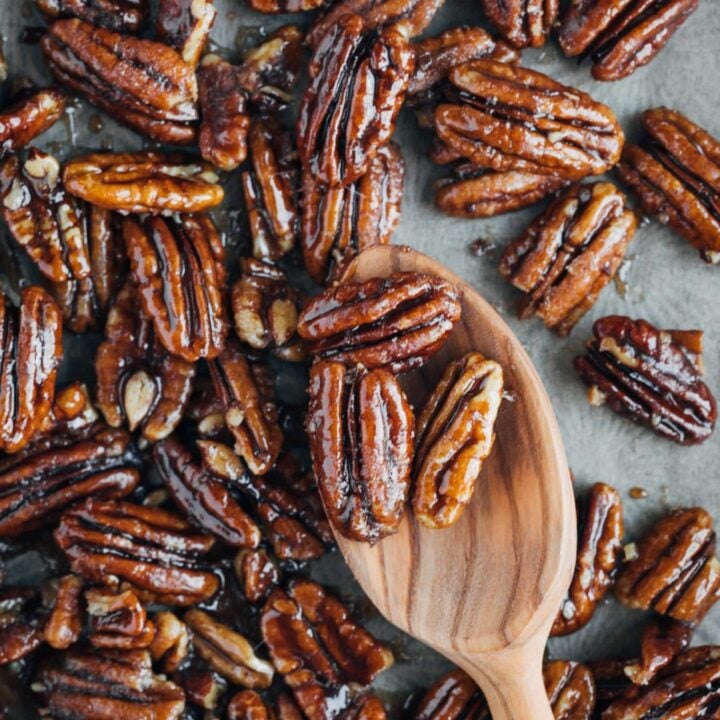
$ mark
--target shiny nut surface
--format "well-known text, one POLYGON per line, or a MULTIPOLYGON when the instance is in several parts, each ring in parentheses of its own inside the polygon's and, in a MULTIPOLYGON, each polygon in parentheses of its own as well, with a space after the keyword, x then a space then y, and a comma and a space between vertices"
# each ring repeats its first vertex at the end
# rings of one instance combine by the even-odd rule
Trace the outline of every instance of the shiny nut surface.
POLYGON ((51 22, 59 18, 77 17, 92 24, 109 30, 132 33, 140 30, 149 9, 147 0, 35 0, 35 4, 47 22, 51 22))
POLYGON ((489 709, 480 689, 470 676, 464 672, 456 669, 440 677, 427 691, 421 699, 414 713, 414 720, 490 720, 489 709))
POLYGON ((482 0, 482 5, 486 15, 501 35, 518 48, 531 47, 536 47, 544 45, 557 19, 560 4, 558 0, 482 0))
POLYGON ((557 720, 592 720, 596 701, 596 692, 594 679, 591 671, 585 666, 579 663, 559 660, 546 663, 543 669, 543 674, 547 693, 553 712, 553 717, 557 720))
POLYGON ((20 150, 27 145, 36 137, 53 125, 62 115, 65 109, 66 102, 64 94, 60 90, 53 88, 46 89, 33 89, 26 93, 22 93, 15 101, 0 110, 0 159, 20 150))
POLYGON ((196 67, 205 49, 210 33, 218 12, 213 4, 213 0, 159 0, 155 28, 155 38, 176 50, 185 62, 192 67, 196 67))

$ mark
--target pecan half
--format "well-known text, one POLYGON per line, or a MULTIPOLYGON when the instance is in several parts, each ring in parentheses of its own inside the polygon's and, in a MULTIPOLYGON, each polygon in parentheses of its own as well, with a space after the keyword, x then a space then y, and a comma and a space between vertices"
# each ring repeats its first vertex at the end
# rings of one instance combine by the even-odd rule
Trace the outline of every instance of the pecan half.
MULTIPOLYGON (((635 320, 621 316, 608 316, 595 322, 593 329, 594 337, 588 342, 586 355, 575 357, 574 366, 583 382, 590 388, 588 399, 592 405, 606 404, 616 412, 636 422, 647 426, 660 435, 686 445, 701 443, 712 434, 717 416, 715 397, 702 381, 701 364, 693 350, 686 348, 687 332, 680 334, 676 331, 661 331, 643 320, 635 320)), ((696 330, 696 334, 700 339, 703 334, 696 330)))
POLYGON ((52 609, 43 629, 43 638, 46 643, 55 649, 62 650, 66 649, 79 640, 82 629, 83 621, 81 602, 83 583, 81 578, 72 574, 61 577, 57 582, 56 593, 52 609))
POLYGON ((587 667, 576 662, 562 661, 553 661, 545 664, 543 672, 546 689, 555 720, 589 720, 593 717, 596 701, 596 691, 594 679, 591 671, 587 667))
POLYGON ((378 33, 367 28, 364 19, 356 15, 346 15, 334 24, 318 45, 309 68, 311 80, 302 100, 297 126, 298 149, 305 168, 319 181, 329 185, 347 185, 365 173, 373 156, 391 137, 414 65, 414 55, 404 35, 391 27, 378 33))
POLYGON ((578 552, 573 579, 552 628, 551 636, 559 636, 576 632, 587 624, 593 616, 596 608, 611 586, 620 557, 624 528, 622 503, 620 495, 614 488, 603 483, 596 483, 589 490, 583 502, 578 504, 578 552))
POLYGON ((118 592, 105 588, 90 588, 85 594, 90 625, 89 643, 97 648, 140 649, 148 647, 153 641, 155 634, 155 626, 147 617, 146 611, 134 593, 129 590, 118 592))
POLYGON ((90 435, 99 427, 96 423, 100 416, 92 403, 89 389, 83 383, 75 382, 57 391, 53 405, 31 440, 32 446, 39 447, 36 443, 43 442, 47 445, 52 443, 55 438, 66 436, 81 438, 90 435))
POLYGON ((73 159, 64 166, 63 179, 66 190, 96 206, 128 213, 172 214, 177 212, 196 213, 213 207, 222 202, 224 195, 222 187, 216 183, 218 179, 208 164, 200 162, 184 162, 182 156, 170 155, 154 152, 132 153, 96 153, 73 159))
POLYGON ((252 690, 244 690, 234 694, 228 705, 226 718, 229 720, 275 720, 275 716, 272 711, 265 703, 260 695, 256 692, 252 690))
POLYGON ((301 234, 303 254, 307 271, 317 283, 330 284, 339 280, 351 260, 361 251, 373 245, 389 243, 400 219, 400 208, 403 191, 405 166, 400 148, 393 142, 379 149, 371 160, 367 171, 357 180, 346 186, 325 187, 308 172, 303 172, 303 198, 301 234))
POLYGON ((388 716, 383 702, 376 695, 364 695, 357 698, 347 712, 342 715, 342 720, 387 720, 388 716))
POLYGON ((566 86, 539 72, 507 63, 486 59, 466 63, 449 71, 448 103, 440 104, 435 111, 435 127, 440 139, 459 154, 476 164, 499 171, 518 170, 554 175, 573 180, 607 171, 619 161, 624 139, 624 134, 613 112, 582 91, 566 86))
POLYGON ((495 440, 494 425, 503 396, 503 372, 499 363, 487 359, 479 353, 471 353, 449 364, 416 420, 417 448, 414 461, 414 482, 413 508, 417 521, 429 528, 445 528, 456 522, 471 499, 484 462, 490 453, 495 440))
POLYGON ((349 283, 328 289, 311 300, 301 314, 298 325, 298 334, 307 341, 309 351, 323 359, 362 364, 367 368, 385 367, 395 374, 418 367, 444 343, 461 314, 458 292, 451 284, 437 277, 421 273, 397 272, 386 278, 375 278, 362 283, 349 283))
POLYGON ((647 685, 666 667, 688 648, 692 637, 693 631, 692 627, 664 616, 659 616, 650 620, 643 630, 641 641, 641 657, 637 662, 627 664, 624 668, 624 672, 635 685, 647 685))
POLYGON ((222 295, 225 279, 224 259, 225 253, 221 237, 209 215, 184 215, 176 218, 147 217, 143 219, 128 218, 123 221, 123 234, 133 276, 138 286, 141 305, 146 316, 152 321, 157 339, 167 351, 189 362, 194 362, 203 357, 209 359, 215 358, 222 352, 227 334, 227 321, 222 295))
POLYGON ((699 622, 720 597, 720 563, 715 555, 716 539, 711 516, 702 508, 676 509, 655 524, 636 545, 636 556, 622 567, 617 579, 615 592, 617 597, 629 607, 647 609, 651 608, 678 621, 694 624, 699 622))
POLYGON ((156 629, 155 635, 149 647, 149 651, 154 662, 160 662, 164 671, 168 673, 174 672, 188 655, 190 637, 186 625, 178 619, 176 615, 168 611, 160 611, 153 618, 156 629))
POLYGON ((537 47, 544 45, 557 19, 559 7, 559 0, 482 0, 483 11, 501 35, 518 48, 537 47))
POLYGON ((252 603, 258 603, 266 600, 270 593, 279 583, 281 578, 280 570, 274 560, 266 550, 262 548, 255 550, 240 550, 234 560, 234 566, 235 574, 247 600, 252 603))
POLYGON ((26 657, 39 647, 43 641, 43 634, 38 622, 38 618, 34 612, 35 598, 33 591, 21 589, 9 589, 0 591, 0 667, 26 657))
POLYGON ((680 113, 662 107, 644 111, 642 119, 645 136, 640 145, 630 145, 626 148, 617 173, 637 198, 645 212, 654 216, 661 222, 667 224, 699 250, 702 257, 708 262, 717 263, 720 259, 720 142, 680 113))
POLYGON ((397 532, 410 489, 410 470, 413 454, 413 415, 406 397, 395 376, 386 370, 379 369, 368 371, 359 366, 349 370, 342 363, 321 361, 311 367, 308 414, 306 424, 314 470, 328 519, 337 531, 349 538, 371 542, 397 532))
POLYGON ((49 413, 53 403, 57 371, 62 355, 62 323, 60 310, 50 296, 38 286, 30 286, 22 289, 19 307, 15 308, 9 305, 5 296, 0 292, 0 451, 16 453, 26 445, 49 413))
POLYGON ((213 4, 213 0, 160 0, 158 4, 157 17, 155 25, 155 35, 156 39, 175 49, 186 63, 193 67, 197 66, 204 51, 209 35, 217 14, 217 10, 213 4))
POLYGON ((75 17, 97 26, 110 30, 122 32, 134 33, 140 30, 149 10, 147 0, 35 0, 35 4, 48 24, 57 19, 75 17))
POLYGON ((482 693, 471 677, 461 670, 453 670, 437 680, 423 696, 413 715, 414 720, 490 720, 489 709, 482 693))
POLYGON ((189 525, 176 514, 157 508, 148 508, 125 502, 103 502, 91 500, 65 513, 55 533, 56 542, 68 557, 73 571, 95 582, 106 582, 109 576, 115 576, 128 582, 141 598, 181 606, 191 605, 211 597, 219 589, 219 579, 203 565, 202 558, 213 546, 213 539, 206 535, 193 534, 189 525))

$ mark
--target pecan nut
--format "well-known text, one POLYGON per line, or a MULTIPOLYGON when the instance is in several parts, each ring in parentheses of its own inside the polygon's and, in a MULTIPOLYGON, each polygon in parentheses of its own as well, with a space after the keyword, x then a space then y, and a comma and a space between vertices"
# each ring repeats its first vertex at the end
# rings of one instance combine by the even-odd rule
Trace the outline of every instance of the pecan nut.
POLYGON ((517 48, 536 47, 544 45, 557 19, 559 7, 559 0, 482 0, 482 4, 485 14, 501 35, 517 48))
POLYGON ((35 4, 46 21, 51 24, 55 19, 75 17, 97 26, 113 31, 133 33, 140 31, 149 9, 147 0, 35 0, 35 4))
POLYGON ((490 720, 489 709, 482 693, 471 677, 461 670, 453 670, 437 680, 423 696, 413 715, 415 720, 490 720))
POLYGON ((153 641, 155 634, 155 626, 147 617, 147 613, 135 594, 130 590, 118 592, 105 588, 90 588, 85 593, 90 624, 89 642, 93 647, 100 648, 134 649, 147 648, 153 641))
POLYGON ((148 508, 125 502, 104 502, 90 500, 82 505, 65 513, 55 533, 56 542, 69 559, 73 571, 95 582, 106 582, 111 575, 128 582, 140 598, 181 606, 189 605, 211 598, 219 588, 219 579, 203 563, 203 556, 210 550, 214 541, 210 536, 193 534, 189 525, 176 514, 157 508, 148 508))
POLYGON ((217 10, 213 4, 213 0, 159 0, 155 30, 156 39, 175 49, 186 63, 192 67, 196 67, 204 51, 209 35, 217 14, 217 10))
POLYGON ((34 606, 35 595, 32 591, 19 589, 9 589, 0 592, 0 667, 26 657, 36 650, 43 643, 43 633, 39 625, 34 606))
POLYGON ((639 145, 627 145, 618 169, 619 176, 638 199, 644 211, 658 218, 660 222, 665 223, 690 242, 707 262, 720 262, 720 184, 717 177, 720 172, 720 142, 681 114, 666 108, 655 108, 643 113, 642 119, 645 136, 639 145))
POLYGON ((50 411, 38 428, 36 433, 31 440, 32 446, 39 447, 38 443, 42 442, 47 446, 52 445, 56 439, 66 436, 81 438, 89 436, 99 428, 97 422, 99 415, 91 401, 89 389, 83 383, 74 382, 57 392, 50 411))
POLYGON ((337 531, 349 538, 371 542, 397 532, 410 489, 410 472, 413 453, 413 415, 408 401, 395 376, 386 370, 379 369, 368 371, 361 367, 349 369, 339 362, 320 361, 311 368, 308 415, 306 425, 315 475, 328 518, 337 531))
POLYGON ((358 697, 353 703, 351 707, 342 716, 342 720, 387 720, 388 716, 383 702, 376 695, 364 695, 358 697))
POLYGON ((82 629, 83 619, 81 600, 83 582, 81 578, 71 574, 60 578, 57 583, 56 594, 52 609, 43 629, 43 638, 46 643, 55 649, 62 650, 66 649, 79 640, 82 629))
POLYGON ((617 578, 615 593, 622 602, 630 607, 654 610, 681 622, 697 624, 720 597, 720 563, 715 555, 716 537, 711 516, 702 508, 676 509, 655 524, 634 547, 635 557, 624 564, 617 578))
POLYGON ((379 149, 371 160, 367 171, 357 181, 345 186, 326 187, 307 172, 303 173, 302 242, 303 255, 307 272, 319 283, 330 284, 339 279, 352 259, 361 251, 370 246, 389 243, 400 219, 400 207, 403 191, 405 166, 399 146, 390 143, 379 149))
POLYGON ((265 703, 260 695, 256 692, 252 690, 244 690, 234 694, 228 705, 226 718, 229 720, 275 720, 275 716, 272 711, 265 703))
POLYGON ((622 502, 617 490, 603 483, 596 483, 590 489, 583 503, 578 506, 578 549, 574 575, 566 596, 563 600, 551 632, 552 636, 566 635, 578 631, 590 621, 598 604, 603 598, 612 584, 620 556, 624 529, 622 502))
POLYGON ((543 672, 546 689, 555 720, 591 720, 594 716, 594 712, 596 701, 596 690, 595 683, 592 673, 587 667, 576 662, 562 661, 553 661, 545 664, 543 672))
POLYGON ((254 604, 265 601, 271 592, 279 583, 281 578, 280 570, 274 560, 266 550, 262 548, 255 550, 240 550, 234 560, 235 574, 247 600, 254 604))
POLYGON ((188 655, 190 640, 187 626, 172 613, 168 611, 160 611, 153 618, 156 629, 155 635, 149 647, 149 651, 154 662, 160 662, 164 671, 168 673, 174 672, 188 655))
POLYGON ((717 415, 716 399, 702 380, 702 365, 693 348, 687 348, 688 337, 701 344, 702 332, 661 331, 643 320, 635 320, 621 316, 608 316, 595 322, 593 329, 594 337, 588 342, 586 355, 575 357, 574 366, 583 382, 590 388, 588 398, 591 405, 606 404, 616 412, 650 428, 658 434, 685 445, 696 444, 705 441, 713 431, 717 415))
POLYGON ((301 104, 297 127, 298 148, 305 170, 327 185, 346 185, 356 180, 367 171, 371 159, 391 137, 414 65, 414 55, 404 35, 391 27, 378 33, 367 28, 364 19, 356 15, 346 15, 334 24, 318 45, 309 68, 311 79, 301 104))
POLYGON ((444 343, 462 313, 457 290, 449 283, 437 277, 421 273, 397 272, 386 278, 375 278, 362 283, 351 283, 329 288, 311 300, 300 315, 297 334, 308 342, 309 351, 323 359, 362 364, 368 369, 384 367, 395 373, 417 368, 444 343))
POLYGON ((499 363, 487 359, 479 353, 470 353, 448 365, 436 388, 428 399, 417 419, 417 448, 414 461, 414 482, 413 508, 416 519, 423 525, 432 528, 445 528, 456 522, 472 498, 485 459, 489 456, 495 440, 494 425, 503 396, 503 372, 499 363))

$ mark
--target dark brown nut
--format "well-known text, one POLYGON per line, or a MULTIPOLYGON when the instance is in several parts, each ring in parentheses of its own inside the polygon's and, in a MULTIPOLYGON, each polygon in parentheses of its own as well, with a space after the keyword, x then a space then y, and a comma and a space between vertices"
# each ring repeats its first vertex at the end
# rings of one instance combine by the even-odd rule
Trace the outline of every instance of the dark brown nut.
POLYGON ((94 582, 107 582, 112 575, 128 582, 143 600, 151 598, 157 602, 181 606, 187 606, 212 597, 219 588, 219 579, 203 563, 203 558, 215 542, 210 536, 194 534, 191 527, 179 516, 159 508, 148 508, 125 502, 103 502, 91 500, 65 513, 55 533, 56 542, 69 559, 73 571, 94 582))
POLYGON ((49 440, 53 437, 85 437, 91 434, 100 427, 97 423, 99 415, 92 403, 89 389, 83 383, 75 382, 57 391, 52 408, 39 427, 36 434, 31 440, 31 444, 49 440))
POLYGON ((170 438, 159 443, 153 449, 154 463, 160 477, 176 503, 195 525, 217 537, 227 544, 237 547, 254 548, 259 545, 261 538, 260 530, 233 496, 227 484, 221 479, 194 462, 193 454, 175 439, 170 438))
POLYGON ((189 644, 189 635, 186 625, 172 613, 168 611, 161 611, 154 616, 153 620, 157 631, 149 647, 149 651, 153 660, 160 663, 164 672, 169 673, 176 671, 188 654, 189 644))
POLYGON ((667 43, 676 31, 698 7, 699 0, 573 0, 564 17, 558 35, 561 47, 567 56, 583 54, 591 57, 594 63, 592 71, 594 77, 599 80, 616 80, 626 77, 652 60, 667 43))
POLYGON ((157 339, 169 353, 191 363, 201 358, 214 359, 223 351, 228 328, 222 294, 225 282, 224 258, 225 252, 221 237, 209 215, 197 214, 173 218, 147 217, 143 219, 128 218, 123 221, 123 232, 132 274, 137 285, 143 312, 152 322, 157 339))
POLYGON ((616 597, 630 607, 654 610, 681 622, 697 624, 720 597, 720 563, 715 556, 716 539, 711 516, 702 508, 676 509, 656 523, 638 543, 632 546, 632 558, 623 565, 616 582, 616 597))
POLYGON ((683 343, 688 341, 674 331, 661 331, 642 319, 634 321, 624 316, 608 316, 595 322, 593 329, 594 336, 587 344, 586 355, 575 357, 574 366, 581 379, 589 387, 588 400, 592 406, 606 404, 616 412, 640 424, 645 425, 658 434, 685 445, 697 444, 707 439, 713 432, 717 415, 715 398, 702 380, 701 364, 692 350, 688 350, 683 343))
POLYGON ((439 278, 422 273, 396 272, 386 278, 375 278, 362 283, 349 283, 328 289, 311 300, 301 314, 298 325, 298 334, 307 341, 309 351, 323 359, 360 364, 369 369, 384 367, 394 373, 403 372, 418 367, 444 343, 462 313, 457 290, 449 283, 439 278))
POLYGON ((545 664, 543 672, 546 689, 555 720, 591 720, 594 716, 594 712, 596 701, 596 690, 595 683, 592 673, 587 667, 576 662, 562 661, 553 661, 545 664))
POLYGON ((235 574, 247 600, 252 603, 258 603, 266 600, 270 593, 279 583, 281 579, 280 569, 269 553, 265 549, 261 548, 256 550, 240 550, 234 560, 234 566, 235 574))
POLYGON ((201 610, 193 609, 185 614, 184 620, 190 631, 193 648, 210 666, 213 670, 234 684, 253 689, 268 688, 272 682, 274 671, 271 664, 255 655, 252 644, 244 637, 201 610))
POLYGON ((414 461, 414 482, 413 508, 416 519, 423 525, 432 528, 445 528, 457 521, 472 497, 485 459, 489 456, 495 440, 494 425, 503 396, 504 381, 502 368, 497 362, 487 359, 479 353, 470 353, 448 365, 442 377, 417 418, 417 448, 414 461))
POLYGON ((275 716, 271 709, 266 705, 262 698, 257 692, 250 690, 244 690, 234 694, 229 703, 226 716, 227 720, 275 720, 275 716))
POLYGON ((388 716, 384 705, 378 697, 373 695, 364 695, 357 698, 349 709, 342 716, 342 720, 387 720, 388 716))
POLYGON ((176 212, 197 213, 218 205, 223 199, 224 193, 210 165, 200 162, 184 162, 182 157, 153 152, 133 153, 96 153, 73 159, 64 166, 63 181, 67 191, 98 207, 130 213, 171 214, 176 212))
POLYGON ((62 18, 76 17, 95 25, 112 31, 134 33, 140 30, 149 9, 147 0, 35 0, 35 4, 46 21, 50 23, 57 19, 62 18))
POLYGON ((451 84, 448 94, 451 103, 441 104, 435 109, 435 128, 441 140, 462 156, 476 164, 499 171, 518 170, 554 175, 573 180, 607 171, 619 161, 624 139, 624 134, 612 110, 581 91, 564 85, 539 72, 503 62, 483 59, 466 63, 453 69, 448 76, 451 84))
POLYGON ((181 420, 192 390, 195 368, 194 364, 168 354, 156 339, 151 322, 142 313, 139 306, 138 290, 134 283, 128 281, 119 293, 109 313, 105 328, 105 340, 98 348, 95 359, 97 405, 110 426, 118 428, 126 423, 131 431, 140 428, 144 438, 152 442, 163 439, 173 432, 181 420))
POLYGON ((34 614, 29 606, 34 599, 32 591, 17 589, 0 590, 0 667, 26 657, 39 647, 43 641, 43 633, 34 614))
POLYGON ((424 695, 413 715, 414 720, 490 720, 489 708, 479 688, 469 675, 460 670, 453 670, 437 680, 424 695))
POLYGON ((656 108, 643 113, 643 125, 646 135, 640 145, 628 145, 618 168, 619 176, 637 198, 645 212, 656 217, 690 242, 707 262, 714 263, 720 262, 720 142, 681 114, 666 108, 656 108))
POLYGON ((188 672, 184 672, 182 676, 182 686, 185 691, 187 701, 192 704, 209 711, 215 710, 227 687, 226 683, 220 676, 213 672, 206 670, 191 670, 188 672))
POLYGON ((666 667, 688 648, 692 637, 693 631, 692 627, 664 616, 660 616, 650 620, 643 630, 641 641, 641 658, 636 662, 627 664, 624 668, 625 675, 636 685, 647 685, 666 667))
POLYGON ((600 717, 602 712, 613 702, 624 694, 632 684, 625 672, 626 660, 609 660, 591 661, 586 664, 594 676, 596 687, 596 717, 600 717))
POLYGON ((61 312, 50 296, 38 286, 29 286, 22 290, 19 308, 10 307, 5 296, 0 291, 0 356, 8 361, 0 363, 0 452, 13 453, 20 451, 31 439, 50 411, 53 404, 57 371, 62 355, 62 325, 61 312))
POLYGON ((59 650, 67 649, 79 639, 82 630, 83 616, 81 605, 81 598, 83 587, 83 582, 81 578, 71 574, 60 578, 57 584, 56 595, 52 609, 43 629, 43 640, 52 647, 59 650))
POLYGON ((327 516, 336 531, 349 538, 367 542, 374 542, 398 530, 410 489, 410 472, 413 454, 414 418, 408 401, 395 376, 386 370, 378 369, 368 371, 361 367, 348 370, 341 362, 320 361, 311 368, 309 393, 310 397, 306 424, 314 470, 327 516))
POLYGON ((400 209, 404 183, 405 164, 399 146, 390 143, 378 150, 370 162, 368 170, 356 181, 346 186, 327 187, 316 181, 307 171, 303 175, 303 204, 301 234, 303 254, 306 268, 316 282, 329 285, 340 279, 348 264, 361 251, 376 244, 388 244, 400 220, 400 209))
POLYGON ((90 625, 89 643, 97 648, 137 649, 150 647, 155 635, 155 626, 147 617, 147 613, 135 594, 129 590, 119 592, 105 588, 91 588, 85 592, 90 625))
POLYGON ((258 12, 270 14, 307 12, 318 8, 325 4, 326 0, 248 0, 248 6, 258 12))
POLYGON ((73 650, 59 655, 57 665, 44 668, 38 678, 39 689, 43 694, 50 716, 58 718, 76 718, 80 720, 144 720, 181 720, 185 706, 185 697, 182 689, 175 684, 153 673, 150 656, 146 650, 114 651, 109 649, 102 652, 73 650))
POLYGON ((367 29, 364 19, 356 15, 346 15, 333 25, 317 46, 309 68, 311 80, 302 100, 297 126, 298 151, 305 170, 326 185, 346 185, 358 179, 368 170, 371 159, 390 139, 414 67, 414 54, 403 33, 391 28, 379 32, 367 29))
POLYGON ((566 635, 578 631, 590 621, 598 604, 605 596, 613 581, 620 557, 624 530, 622 500, 617 490, 603 483, 596 483, 591 487, 582 503, 578 503, 578 545, 576 565, 572 581, 552 628, 551 636, 566 635))
POLYGON ((160 0, 158 4, 157 17, 155 25, 155 35, 156 39, 175 49, 186 63, 192 67, 196 67, 204 51, 209 35, 217 14, 217 10, 213 4, 213 0, 160 0))
POLYGON ((287 693, 283 693, 278 697, 275 708, 277 720, 304 720, 305 717, 291 696, 287 693))
POLYGON ((559 7, 559 0, 482 0, 482 4, 485 14, 501 35, 517 48, 536 47, 544 45, 557 19, 559 7))

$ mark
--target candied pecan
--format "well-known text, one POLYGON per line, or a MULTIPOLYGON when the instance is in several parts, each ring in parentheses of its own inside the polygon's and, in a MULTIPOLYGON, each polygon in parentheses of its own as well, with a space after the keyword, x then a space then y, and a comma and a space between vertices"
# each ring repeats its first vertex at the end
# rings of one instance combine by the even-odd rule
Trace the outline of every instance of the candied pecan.
POLYGON ((469 675, 460 670, 453 670, 437 680, 424 695, 413 715, 414 720, 490 720, 489 710, 486 702, 479 688, 469 675))
POLYGON ((209 359, 215 358, 222 352, 227 334, 227 321, 222 295, 225 279, 224 259, 225 253, 220 235, 209 215, 182 215, 176 218, 147 217, 143 219, 128 218, 123 221, 123 234, 133 276, 138 286, 141 305, 145 314, 152 322, 157 339, 168 352, 192 363, 203 357, 209 359))
POLYGON ((720 564, 715 556, 716 538, 711 517, 703 508, 675 509, 653 526, 636 545, 636 556, 623 565, 616 582, 616 596, 629 607, 646 609, 651 608, 678 621, 697 624, 720 597, 720 564))
POLYGON ((182 677, 182 686, 185 691, 188 702, 207 710, 215 710, 220 699, 224 693, 226 688, 226 683, 220 676, 210 671, 193 671, 184 673, 182 677))
POLYGON ((557 19, 559 7, 559 0, 482 0, 482 4, 485 14, 501 35, 518 48, 537 47, 544 45, 557 19))
POLYGON ((126 212, 158 214, 179 212, 196 213, 218 205, 225 195, 210 165, 200 162, 183 162, 182 157, 154 152, 132 153, 96 153, 73 159, 64 166, 63 181, 67 191, 99 207, 126 212))
POLYGON ((623 695, 632 684, 625 671, 627 661, 617 660, 600 660, 588 662, 587 666, 592 673, 596 686, 596 717, 600 717, 601 713, 615 700, 623 695))
POLYGON ((155 635, 155 626, 147 617, 146 611, 134 593, 130 590, 118 592, 105 588, 91 588, 85 592, 90 623, 89 643, 95 647, 102 648, 135 649, 149 647, 155 635))
POLYGON ((178 606, 190 605, 211 597, 219 589, 219 578, 203 565, 203 556, 210 550, 214 541, 210 536, 193 534, 190 526, 179 516, 159 508, 148 508, 125 502, 104 502, 90 500, 64 514, 55 533, 56 542, 69 559, 73 571, 95 582, 104 582, 112 575, 127 581, 142 599, 150 598, 160 603, 166 602, 178 606))
POLYGON ((17 589, 8 589, 0 592, 0 666, 19 660, 29 655, 43 643, 43 634, 38 624, 38 618, 34 616, 29 606, 34 597, 32 591, 17 589))
POLYGON ((144 720, 148 718, 155 720, 180 720, 185 707, 184 693, 179 686, 153 673, 149 653, 144 650, 117 651, 107 650, 100 652, 88 650, 72 650, 57 656, 57 664, 44 667, 38 678, 39 691, 43 693, 50 716, 58 718, 76 718, 80 720, 144 720))
POLYGON ((599 602, 603 599, 613 581, 621 550, 624 528, 622 502, 617 490, 603 483, 596 483, 591 487, 582 503, 578 503, 578 545, 576 565, 572 581, 552 628, 551 635, 558 636, 573 633, 585 626, 591 619, 599 602))
POLYGON ((156 631, 149 648, 153 661, 160 662, 164 671, 168 673, 174 672, 188 655, 189 641, 189 635, 186 625, 178 619, 176 615, 168 611, 161 611, 153 618, 156 631))
POLYGON ((417 520, 426 527, 445 528, 456 522, 471 499, 484 462, 490 453, 495 440, 494 425, 503 396, 503 372, 500 365, 478 353, 470 353, 448 365, 436 387, 428 399, 417 419, 417 448, 414 460, 414 482, 413 509, 417 520))
POLYGON ((302 100, 297 126, 298 150, 306 171, 311 173, 318 180, 329 185, 347 185, 365 173, 373 156, 391 137, 414 65, 414 55, 404 35, 395 29, 389 28, 379 32, 368 29, 362 16, 347 15, 338 20, 318 44, 309 69, 311 80, 302 100))
POLYGON ((564 85, 539 72, 507 63, 481 58, 452 69, 449 74, 448 103, 440 104, 435 111, 435 128, 441 140, 462 156, 479 165, 499 171, 520 170, 555 175, 572 180, 608 171, 619 160, 624 139, 623 131, 610 108, 594 100, 584 92, 564 85))
POLYGON ((353 703, 351 707, 342 715, 342 720, 387 720, 388 716, 383 703, 377 696, 371 695, 364 695, 358 697, 353 703))
POLYGON ((660 616, 650 620, 643 630, 641 641, 641 656, 639 661, 627 664, 624 668, 625 675, 629 677, 635 685, 648 685, 660 671, 671 663, 683 652, 688 648, 692 637, 693 631, 691 626, 664 616, 660 616))
POLYGON ((373 245, 389 243, 400 219, 400 208, 403 191, 405 166, 399 145, 390 143, 379 149, 371 160, 367 171, 357 180, 346 186, 326 187, 313 178, 307 171, 303 173, 302 249, 307 272, 319 283, 329 284, 339 280, 350 261, 361 251, 373 245))
POLYGON ((155 28, 155 35, 156 39, 175 49, 186 63, 193 67, 197 65, 204 51, 209 35, 217 14, 217 10, 213 4, 213 0, 159 0, 155 28))
POLYGON ((235 574, 242 588, 244 595, 250 603, 257 603, 266 600, 271 591, 279 584, 281 578, 280 570, 274 560, 266 550, 260 548, 256 550, 240 550, 234 560, 235 574))
POLYGON ((545 664, 543 672, 546 689, 555 720, 589 720, 593 717, 596 701, 596 692, 595 683, 592 673, 587 667, 576 662, 562 661, 553 661, 545 664))
POLYGON ((410 472, 413 454, 413 414, 407 399, 395 376, 382 368, 369 371, 360 366, 349 370, 340 362, 320 361, 311 368, 308 412, 306 425, 315 474, 328 518, 337 531, 349 538, 371 542, 397 532, 410 489, 410 472))
POLYGON ((301 314, 298 325, 298 334, 307 341, 310 352, 324 359, 361 364, 368 368, 384 367, 395 373, 417 368, 444 343, 462 313, 457 290, 448 282, 437 277, 421 273, 397 272, 386 278, 374 278, 362 283, 349 283, 328 289, 311 300, 301 314))
POLYGON ((683 344, 686 334, 659 330, 642 319, 634 321, 624 316, 609 316, 597 320, 592 328, 594 336, 587 344, 586 355, 575 357, 574 366, 583 382, 590 388, 588 398, 591 405, 607 404, 616 412, 650 428, 658 434, 685 445, 696 444, 705 441, 713 431, 717 415, 715 398, 702 380, 701 364, 693 350, 687 350, 683 344))
POLYGON ((237 693, 232 697, 229 703, 226 716, 227 720, 275 720, 275 716, 272 711, 265 703, 262 698, 257 692, 250 690, 245 690, 237 693))
POLYGON ((703 259, 714 264, 720 261, 720 142, 680 113, 662 107, 645 111, 641 119, 646 134, 640 144, 627 146, 617 173, 638 199, 644 211, 657 217, 662 223, 666 223, 698 249, 703 259))
POLYGON ((193 608, 185 614, 184 621, 190 630, 194 650, 209 664, 212 669, 233 683, 252 689, 266 688, 271 685, 274 672, 271 664, 255 655, 252 644, 243 636, 224 625, 205 612, 193 608))
POLYGON ((63 650, 78 641, 82 629, 83 617, 81 605, 81 597, 83 586, 83 582, 81 578, 73 574, 64 576, 57 581, 56 593, 52 609, 43 629, 43 640, 54 649, 63 650))
POLYGON ((304 720, 304 716, 291 696, 286 693, 281 693, 277 700, 275 709, 277 720, 304 720))
POLYGON ((32 444, 55 437, 64 436, 84 437, 99 428, 97 422, 99 415, 91 401, 89 389, 83 383, 75 382, 56 392, 53 404, 48 414, 39 426, 37 431, 31 440, 32 444))
POLYGON ((36 5, 46 21, 50 23, 59 18, 77 17, 92 24, 109 30, 132 33, 139 31, 149 10, 147 0, 35 0, 36 5))
POLYGON ((258 12, 270 14, 307 12, 318 8, 325 4, 327 0, 248 0, 248 6, 258 12))

